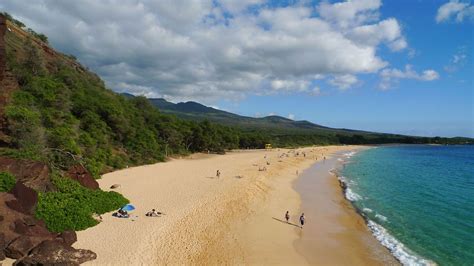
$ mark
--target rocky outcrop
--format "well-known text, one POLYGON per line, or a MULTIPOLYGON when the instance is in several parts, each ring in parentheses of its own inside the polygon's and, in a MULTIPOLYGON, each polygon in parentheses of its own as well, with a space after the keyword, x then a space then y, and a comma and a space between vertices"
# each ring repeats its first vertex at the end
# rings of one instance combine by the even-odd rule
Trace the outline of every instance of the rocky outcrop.
POLYGON ((17 81, 13 74, 8 68, 6 60, 6 48, 5 35, 7 31, 8 27, 8 23, 4 17, 0 14, 0 146, 8 146, 11 141, 8 131, 8 122, 5 116, 5 109, 10 98, 11 93, 15 90, 19 88, 18 82, 17 81))
POLYGON ((38 202, 38 193, 34 190, 30 188, 25 186, 24 184, 19 181, 17 181, 17 182, 10 192, 10 193, 14 195, 16 199, 19 203, 23 212, 27 214, 34 214, 34 209, 38 202))
POLYGON ((94 190, 99 189, 99 184, 87 170, 86 168, 79 164, 73 166, 67 171, 66 175, 72 179, 77 181, 83 186, 94 190))
POLYGON ((8 172, 12 174, 21 182, 27 186, 37 191, 43 192, 52 190, 53 186, 51 182, 49 177, 50 171, 49 167, 45 164, 41 162, 29 160, 24 160, 16 159, 0 156, 0 171, 8 172))
POLYGON ((6 67, 6 50, 4 38, 5 34, 7 29, 6 20, 4 16, 0 15, 0 62, 0 80, 3 80, 4 74, 6 67))
POLYGON ((15 265, 78 265, 87 261, 94 260, 97 256, 94 252, 87 250, 80 249, 76 249, 68 245, 61 241, 57 240, 48 240, 43 242, 37 246, 26 256, 16 262, 15 265))
POLYGON ((59 235, 57 239, 63 242, 67 245, 71 245, 70 246, 77 241, 77 236, 76 232, 72 231, 64 231, 59 235))
POLYGON ((60 234, 50 232, 43 221, 37 219, 31 214, 37 202, 37 195, 35 191, 18 182, 10 193, 0 193, 0 261, 7 257, 17 260, 15 265, 76 265, 96 258, 96 254, 88 250, 76 249, 70 246, 78 240, 75 231, 66 231, 60 234))

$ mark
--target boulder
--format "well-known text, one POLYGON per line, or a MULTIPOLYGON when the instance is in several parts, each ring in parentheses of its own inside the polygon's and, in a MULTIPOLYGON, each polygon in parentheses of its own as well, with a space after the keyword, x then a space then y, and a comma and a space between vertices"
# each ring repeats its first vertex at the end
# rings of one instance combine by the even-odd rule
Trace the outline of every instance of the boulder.
POLYGON ((100 188, 98 183, 88 171, 88 170, 81 165, 78 164, 73 166, 67 171, 66 175, 70 178, 77 181, 83 186, 87 188, 95 190, 100 188))
POLYGON ((26 186, 22 183, 18 180, 15 185, 9 193, 13 194, 22 207, 23 211, 29 214, 33 214, 34 213, 34 209, 38 201, 38 193, 34 190, 26 186))
POLYGON ((24 213, 26 214, 27 212, 22 206, 20 202, 15 198, 11 200, 5 202, 6 206, 12 210, 19 212, 24 213))
POLYGON ((0 156, 0 171, 5 171, 13 174, 16 178, 27 186, 41 192, 49 191, 54 188, 49 177, 50 173, 49 167, 45 163, 34 161, 9 158, 9 157, 0 156))
POLYGON ((17 259, 21 258, 29 253, 29 251, 33 249, 38 243, 34 243, 30 237, 22 235, 15 239, 4 249, 5 251, 6 256, 13 259, 17 259))
POLYGON ((4 260, 6 258, 4 250, 6 246, 5 235, 4 233, 0 233, 0 261, 4 260))
POLYGON ((64 231, 58 236, 59 240, 63 241, 65 244, 70 246, 77 241, 77 235, 75 231, 64 231))
POLYGON ((44 241, 32 250, 29 255, 16 262, 15 265, 78 265, 87 261, 96 259, 97 255, 93 252, 88 250, 78 249, 69 246, 62 241, 56 240, 48 240, 44 241))
POLYGON ((30 223, 35 219, 31 217, 26 217, 22 220, 18 219, 14 221, 14 232, 19 234, 33 237, 48 238, 54 238, 55 234, 51 233, 47 229, 43 224, 34 222, 34 224, 30 223), (28 222, 27 224, 25 221, 26 219, 28 222))

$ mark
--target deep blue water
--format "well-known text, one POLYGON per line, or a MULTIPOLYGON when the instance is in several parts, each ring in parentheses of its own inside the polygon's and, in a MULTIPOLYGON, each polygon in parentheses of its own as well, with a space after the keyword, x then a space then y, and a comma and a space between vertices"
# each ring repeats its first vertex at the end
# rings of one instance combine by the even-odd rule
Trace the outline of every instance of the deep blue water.
POLYGON ((430 146, 419 145, 415 146, 392 146, 372 148, 358 153, 353 156, 346 156, 348 161, 341 170, 341 178, 345 180, 349 188, 346 192, 346 196, 369 220, 368 224, 377 238, 386 246, 405 264, 410 265, 436 263, 440 265, 474 265, 474 146, 430 146))

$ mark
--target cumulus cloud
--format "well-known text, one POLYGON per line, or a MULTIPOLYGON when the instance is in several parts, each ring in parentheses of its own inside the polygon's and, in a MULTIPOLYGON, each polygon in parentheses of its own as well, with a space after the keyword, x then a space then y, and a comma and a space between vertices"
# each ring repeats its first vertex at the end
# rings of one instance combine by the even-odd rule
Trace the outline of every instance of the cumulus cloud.
POLYGON ((357 83, 357 75, 364 73, 377 73, 389 64, 377 52, 382 44, 394 51, 400 51, 408 46, 398 21, 394 18, 380 19, 381 0, 356 0, 331 3, 324 1, 316 5, 304 2, 276 8, 264 0, 231 1, 227 0, 108 0, 104 1, 86 0, 76 1, 42 0, 33 1, 3 0, 0 4, 0 9, 7 11, 37 31, 47 34, 53 46, 64 52, 72 54, 102 77, 110 88, 120 92, 126 91, 151 97, 164 97, 169 100, 197 100, 208 104, 220 99, 241 99, 247 95, 254 94, 304 92, 315 95, 321 92, 313 86, 315 80, 323 79, 336 88, 347 89, 357 83))
POLYGON ((467 2, 461 2, 457 0, 450 0, 449 2, 440 6, 437 12, 436 19, 437 23, 449 21, 452 17, 457 23, 462 22, 465 18, 470 19, 474 19, 474 6, 467 2))
POLYGON ((358 82, 358 80, 356 76, 350 74, 347 74, 343 75, 338 75, 331 79, 329 81, 330 84, 340 89, 341 90, 347 90, 358 82))
POLYGON ((295 115, 293 114, 288 114, 288 118, 292 120, 296 119, 295 118, 295 115))
POLYGON ((380 73, 381 81, 379 85, 379 89, 386 90, 391 88, 392 84, 397 82, 401 79, 413 79, 423 81, 431 81, 439 79, 439 75, 436 71, 431 69, 425 70, 421 73, 414 71, 411 65, 405 65, 405 71, 393 68, 389 68, 383 69, 380 73))

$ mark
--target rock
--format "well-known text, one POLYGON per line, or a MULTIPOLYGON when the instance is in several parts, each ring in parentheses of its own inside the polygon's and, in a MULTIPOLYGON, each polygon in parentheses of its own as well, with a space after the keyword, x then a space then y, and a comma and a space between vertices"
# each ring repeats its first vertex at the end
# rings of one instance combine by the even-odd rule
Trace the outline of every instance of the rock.
POLYGON ((23 235, 27 233, 28 231, 28 225, 25 224, 22 220, 18 219, 14 221, 14 232, 18 234, 23 235))
POLYGON ((97 255, 93 252, 88 250, 78 249, 69 246, 63 242, 58 240, 48 240, 44 241, 32 250, 29 255, 16 262, 15 265, 78 265, 87 261, 96 259, 97 255))
POLYGON ((110 186, 110 189, 115 189, 120 187, 122 185, 118 184, 112 184, 114 185, 110 186))
POLYGON ((10 200, 5 202, 6 206, 8 206, 11 210, 15 210, 15 211, 23 213, 28 213, 24 209, 19 201, 15 198, 16 199, 10 200))
POLYGON ((18 180, 10 193, 13 194, 18 201, 25 212, 29 214, 33 214, 34 213, 34 209, 38 201, 38 193, 34 190, 26 186, 18 180))
POLYGON ((0 233, 0 261, 4 260, 6 258, 4 250, 6 246, 5 235, 4 233, 0 233))
POLYGON ((33 249, 36 245, 38 243, 34 243, 30 238, 31 237, 23 236, 24 235, 20 236, 14 240, 4 249, 5 251, 6 256, 13 259, 17 259, 21 258, 29 253, 29 251, 33 249))
POLYGON ((52 190, 54 186, 53 186, 49 177, 50 173, 49 167, 44 163, 35 161, 15 159, 6 157, 0 156, 0 171, 4 171, 8 172, 12 174, 20 181, 28 187, 35 189, 35 190, 43 192, 52 190))
POLYGON ((83 186, 87 188, 95 190, 100 188, 98 183, 86 169, 81 165, 74 165, 67 171, 66 175, 72 179, 77 181, 83 186))
POLYGON ((59 236, 60 240, 62 240, 65 244, 70 246, 77 241, 77 235, 75 231, 63 231, 59 236))
POLYGON ((23 221, 26 225, 31 226, 32 226, 36 225, 39 221, 38 222, 35 218, 27 216, 27 217, 24 218, 23 221))
POLYGON ((18 220, 20 219, 15 220, 14 225, 14 231, 19 234, 34 237, 47 238, 51 239, 55 236, 53 233, 49 232, 45 226, 40 223, 36 223, 32 225, 29 225, 23 221, 26 219, 27 220, 35 219, 31 217, 26 217, 22 220, 18 220))

